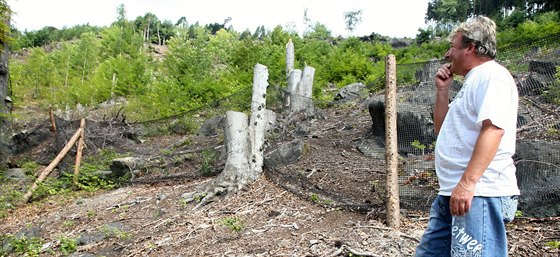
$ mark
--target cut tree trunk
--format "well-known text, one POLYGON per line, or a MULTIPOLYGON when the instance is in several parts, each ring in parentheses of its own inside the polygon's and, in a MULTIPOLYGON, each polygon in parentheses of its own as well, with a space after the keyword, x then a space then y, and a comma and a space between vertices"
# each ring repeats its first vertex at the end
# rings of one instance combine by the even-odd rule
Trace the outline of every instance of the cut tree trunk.
POLYGON ((285 106, 288 107, 292 106, 291 100, 295 94, 296 96, 296 91, 297 87, 301 80, 302 75, 302 71, 299 69, 296 69, 292 70, 288 78, 288 86, 285 99, 285 106))
POLYGON ((295 90, 297 85, 301 79, 301 70, 295 70, 294 67, 295 60, 294 45, 290 37, 290 39, 286 46, 286 77, 288 86, 285 92, 284 97, 284 102, 286 107, 289 107, 291 98, 295 93, 295 90))
POLYGON ((294 50, 294 45, 291 38, 290 37, 289 41, 286 46, 286 77, 289 78, 291 74, 292 70, 294 70, 295 57, 294 50))
POLYGON ((200 187, 194 192, 190 192, 182 195, 186 202, 190 202, 195 200, 199 201, 195 209, 203 205, 212 200, 214 196, 234 192, 253 182, 261 175, 262 171, 264 148, 264 134, 268 124, 271 120, 271 113, 266 110, 266 89, 268 85, 268 71, 266 67, 260 64, 256 64, 254 71, 253 91, 251 107, 251 118, 241 112, 227 111, 224 128, 224 135, 226 142, 226 147, 227 157, 224 169, 216 179, 200 187))
POLYGON ((251 145, 249 135, 248 116, 242 112, 226 111, 226 123, 224 133, 224 137, 226 141, 227 160, 224 169, 220 175, 222 181, 227 183, 220 183, 220 186, 227 186, 226 191, 234 191, 238 187, 245 185, 254 172, 250 168, 249 158, 251 145))
POLYGON ((264 151, 264 145, 265 129, 267 121, 266 100, 266 93, 268 85, 268 70, 264 65, 256 64, 254 70, 254 76, 253 80, 254 85, 253 89, 249 130, 251 151, 250 161, 251 175, 251 180, 256 180, 262 171, 264 151))
MULTIPOLYGON (((295 88, 294 92, 291 96, 290 108, 290 112, 288 115, 288 123, 296 123, 300 121, 316 117, 316 112, 313 101, 312 96, 312 91, 314 79, 315 68, 310 66, 306 66, 303 71, 301 79, 295 88)), ((291 74, 295 75, 295 72, 291 74)))

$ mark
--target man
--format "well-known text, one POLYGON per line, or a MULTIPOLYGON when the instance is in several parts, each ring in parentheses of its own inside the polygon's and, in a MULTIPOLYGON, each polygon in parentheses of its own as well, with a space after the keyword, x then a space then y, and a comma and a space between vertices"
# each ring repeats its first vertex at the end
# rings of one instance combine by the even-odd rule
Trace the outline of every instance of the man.
POLYGON ((416 250, 416 256, 480 256, 495 257, 508 256, 505 224, 514 218, 517 206, 517 197, 519 193, 512 156, 515 152, 518 95, 516 85, 509 71, 494 60, 496 53, 496 24, 488 17, 476 17, 462 24, 449 35, 451 45, 444 58, 450 62, 442 65, 435 75, 436 97, 434 112, 435 131, 438 135, 435 151, 435 165, 440 187, 438 195, 431 207, 429 223, 416 250), (465 77, 463 85, 451 103, 449 90, 455 74, 465 77))

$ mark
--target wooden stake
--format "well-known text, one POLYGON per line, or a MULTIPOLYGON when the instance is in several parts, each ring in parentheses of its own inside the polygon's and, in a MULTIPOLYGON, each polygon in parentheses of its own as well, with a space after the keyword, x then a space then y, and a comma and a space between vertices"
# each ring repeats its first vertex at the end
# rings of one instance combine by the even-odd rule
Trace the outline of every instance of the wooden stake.
POLYGON ((82 132, 81 133, 82 128, 79 128, 71 138, 64 148, 62 150, 58 155, 42 172, 38 178, 32 185, 28 191, 24 196, 23 198, 23 202, 26 203, 29 201, 33 193, 37 188, 39 184, 40 183, 46 178, 64 157, 69 151, 73 145, 74 145, 80 136, 82 132))
POLYGON ((49 113, 51 124, 51 130, 56 136, 56 124, 52 110, 52 108, 49 113))
POLYGON ((396 60, 394 55, 391 54, 386 57, 386 81, 385 104, 385 124, 386 156, 386 196, 387 218, 388 226, 395 229, 399 229, 400 225, 399 187, 398 182, 398 162, 397 131, 397 116, 396 97, 397 87, 396 64, 396 60))
POLYGON ((77 149, 76 159, 74 173, 73 181, 74 187, 76 190, 78 187, 78 178, 81 162, 84 145, 85 123, 85 119, 81 119, 80 127, 79 130, 81 131, 77 149))

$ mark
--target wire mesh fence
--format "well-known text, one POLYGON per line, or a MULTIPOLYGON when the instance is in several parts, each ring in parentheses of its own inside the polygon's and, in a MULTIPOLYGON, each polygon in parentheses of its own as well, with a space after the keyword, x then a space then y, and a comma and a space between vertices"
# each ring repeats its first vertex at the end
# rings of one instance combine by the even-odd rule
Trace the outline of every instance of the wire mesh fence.
MULTIPOLYGON (((558 216, 560 212, 560 148, 558 144, 560 140, 560 88, 556 68, 560 63, 560 35, 554 35, 535 41, 498 50, 497 60, 509 69, 517 82, 520 98, 517 131, 518 135, 517 152, 514 158, 517 169, 518 184, 521 190, 520 205, 519 209, 527 216, 558 216)), ((401 158, 399 169, 400 202, 402 208, 417 210, 427 210, 437 194, 438 185, 435 173, 433 151, 437 135, 433 132, 434 74, 443 63, 442 59, 425 62, 397 65, 398 89, 397 107, 398 111, 398 147, 401 158)), ((239 99, 250 99, 252 90, 249 86, 243 90, 208 104, 200 108, 161 119, 135 123, 133 127, 139 126, 149 135, 151 130, 155 135, 159 130, 182 134, 197 132, 201 127, 210 124, 209 120, 222 116, 229 110, 249 110, 250 101, 239 101, 239 99)), ((267 108, 272 110, 284 108, 283 98, 285 93, 282 88, 270 86, 267 93, 269 101, 267 108)), ((454 97, 461 87, 461 81, 453 81, 451 97, 454 97)), ((370 157, 382 163, 385 155, 381 154, 370 157)), ((363 207, 363 203, 352 203, 347 201, 342 204, 363 207)), ((383 98, 381 93, 372 97, 383 98)), ((278 181, 288 181, 288 177, 278 181)))
MULTIPOLYGON (((521 190, 519 210, 526 216, 558 216, 560 212, 560 88, 560 79, 557 75, 557 67, 560 63, 560 35, 552 35, 539 40, 509 47, 498 50, 497 61, 509 69, 517 83, 519 98, 517 129, 517 145, 514 159, 517 170, 518 185, 521 190)), ((398 106, 401 123, 398 127, 399 131, 399 150, 403 158, 401 170, 401 203, 405 208, 428 209, 432 200, 437 193, 437 179, 435 174, 432 150, 436 139, 431 129, 434 88, 433 75, 443 62, 441 59, 427 62, 399 65, 397 69, 399 80, 399 93, 398 106), (410 83, 410 78, 415 78, 414 82, 410 83)), ((461 87, 461 81, 454 81, 451 95, 452 99, 461 87)))

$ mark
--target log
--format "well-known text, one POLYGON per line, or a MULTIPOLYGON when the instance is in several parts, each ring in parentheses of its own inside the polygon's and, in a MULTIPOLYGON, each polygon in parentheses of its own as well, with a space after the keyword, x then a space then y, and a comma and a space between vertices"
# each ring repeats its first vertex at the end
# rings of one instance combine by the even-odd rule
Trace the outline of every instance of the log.
POLYGON ((84 133, 85 127, 85 119, 81 119, 80 128, 80 136, 77 149, 76 159, 74 172, 73 183, 75 188, 77 189, 78 187, 78 177, 82 158, 82 154, 84 145, 84 137, 85 131, 84 133))
POLYGON ((38 186, 52 171, 65 156, 80 137, 83 128, 79 128, 71 138, 55 159, 44 169, 36 181, 32 185, 23 198, 23 202, 26 203, 29 201, 33 193, 37 188, 38 186))

